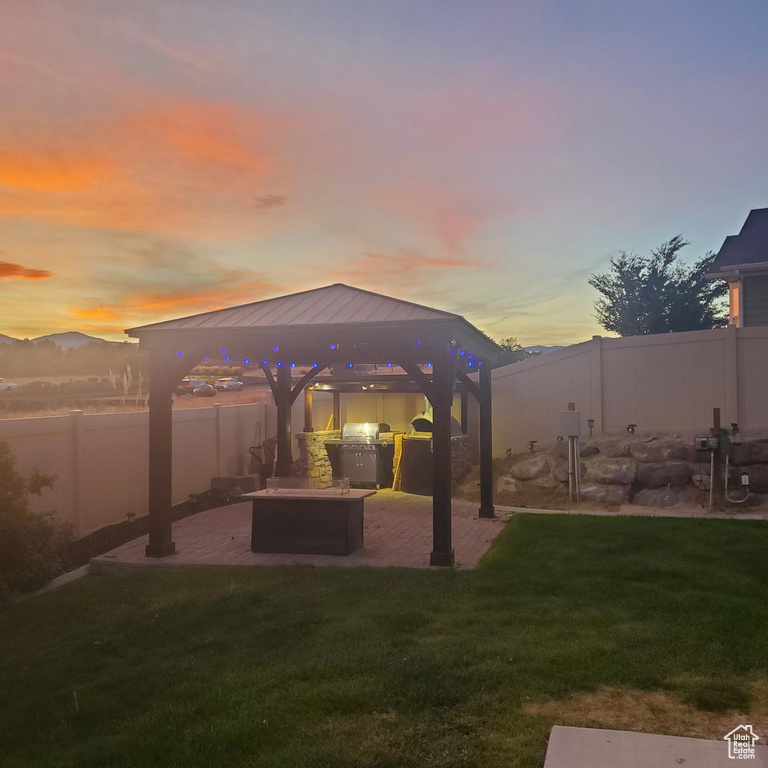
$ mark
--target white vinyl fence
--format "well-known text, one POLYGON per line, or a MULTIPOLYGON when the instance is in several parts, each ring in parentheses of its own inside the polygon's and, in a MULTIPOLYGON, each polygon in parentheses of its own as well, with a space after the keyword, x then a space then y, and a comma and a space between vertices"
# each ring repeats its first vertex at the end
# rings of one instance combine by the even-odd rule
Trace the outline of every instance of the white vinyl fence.
POLYGON ((738 328, 731 326, 725 329, 622 338, 594 337, 591 341, 493 370, 494 456, 503 456, 506 450, 525 451, 529 440, 552 441, 557 437, 557 412, 566 410, 570 401, 582 415, 582 435, 588 435, 587 419, 594 419, 594 434, 626 434, 627 424, 636 424, 638 433, 653 431, 687 433, 707 430, 712 424, 712 408, 719 407, 724 428, 735 422, 747 434, 768 430, 768 327, 738 328))
MULTIPOLYGON (((126 520, 128 514, 145 515, 148 511, 148 412, 86 415, 76 411, 67 416, 0 420, 0 441, 6 441, 17 458, 17 468, 25 474, 35 468, 56 478, 53 490, 44 490, 41 497, 32 497, 32 508, 38 511, 54 511, 58 519, 72 523, 79 538, 104 526, 126 520)), ((235 475, 248 471, 249 461, 248 447, 262 442, 266 437, 268 405, 261 403, 173 411, 173 504, 184 502, 190 495, 210 490, 211 477, 235 475)))

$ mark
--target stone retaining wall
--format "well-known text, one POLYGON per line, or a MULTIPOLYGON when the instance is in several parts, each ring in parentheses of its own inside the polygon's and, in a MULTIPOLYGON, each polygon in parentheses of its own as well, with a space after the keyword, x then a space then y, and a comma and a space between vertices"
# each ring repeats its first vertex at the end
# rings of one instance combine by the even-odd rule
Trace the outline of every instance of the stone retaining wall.
MULTIPOLYGON (((709 489, 710 459, 708 452, 696 452, 692 440, 660 435, 659 436, 598 439, 581 443, 582 500, 606 504, 631 503, 644 506, 667 507, 682 503, 699 503, 709 489)), ((497 490, 502 491, 522 490, 533 485, 554 490, 567 486, 568 478, 567 464, 568 444, 564 441, 549 449, 529 454, 522 454, 512 460, 504 475, 497 480, 497 490)), ((749 476, 750 498, 747 503, 751 506, 768 502, 768 439, 736 441, 731 445, 730 462, 729 494, 738 499, 742 497, 740 480, 742 473, 749 476)))

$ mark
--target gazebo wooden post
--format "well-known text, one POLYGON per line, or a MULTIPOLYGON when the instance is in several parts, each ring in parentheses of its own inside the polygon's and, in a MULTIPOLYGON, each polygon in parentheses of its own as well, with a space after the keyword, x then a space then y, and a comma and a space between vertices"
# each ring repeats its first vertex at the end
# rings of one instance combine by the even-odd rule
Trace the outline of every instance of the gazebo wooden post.
POLYGON ((479 368, 479 437, 480 459, 480 479, 481 501, 479 513, 480 518, 495 518, 495 509, 493 501, 493 477, 492 454, 493 450, 492 437, 492 372, 490 366, 487 362, 479 368))
POLYGON ((275 476, 280 477, 290 476, 293 462, 291 440, 291 368, 285 365, 277 368, 275 399, 277 411, 277 452, 275 470, 275 476))
POLYGON ((311 388, 308 387, 304 389, 304 427, 303 431, 306 433, 314 432, 313 421, 313 393, 311 388))
POLYGON ((188 363, 169 365, 165 362, 166 356, 160 351, 151 351, 149 355, 149 503, 148 531, 149 541, 145 549, 146 557, 163 557, 175 553, 175 543, 172 538, 172 396, 178 380, 193 366, 188 363))
POLYGON ((462 432, 465 436, 469 433, 468 404, 468 393, 466 387, 462 387, 460 394, 460 421, 462 432))
POLYGON ((446 347, 434 355, 432 397, 433 417, 433 550, 430 555, 430 564, 434 566, 452 566, 454 562, 454 552, 452 546, 452 520, 451 501, 452 483, 451 460, 451 408, 453 397, 453 384, 455 377, 455 358, 446 347))
POLYGON ((333 430, 341 430, 341 419, 340 396, 340 392, 334 390, 333 395, 333 430))

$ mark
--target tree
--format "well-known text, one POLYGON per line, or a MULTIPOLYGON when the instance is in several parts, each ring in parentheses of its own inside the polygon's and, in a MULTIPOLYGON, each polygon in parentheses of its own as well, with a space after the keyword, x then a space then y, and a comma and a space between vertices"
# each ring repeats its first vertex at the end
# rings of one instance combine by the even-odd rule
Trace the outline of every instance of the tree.
POLYGON ((689 243, 679 234, 652 251, 648 257, 624 251, 610 260, 610 269, 607 273, 592 275, 588 282, 603 296, 595 302, 596 318, 605 329, 626 336, 709 329, 723 327, 727 322, 727 314, 722 300, 728 291, 726 282, 709 280, 706 276, 715 258, 711 252, 689 267, 679 260, 679 252, 689 243))
POLYGON ((496 367, 520 361, 539 353, 530 352, 521 346, 515 337, 509 337, 495 342, 503 349, 503 354, 499 356, 496 367))
POLYGON ((15 459, 6 443, 0 442, 0 604, 15 592, 29 591, 41 586, 67 568, 69 556, 69 547, 72 540, 71 526, 57 522, 51 513, 45 514, 32 512, 29 508, 29 494, 40 494, 44 487, 52 487, 53 479, 34 470, 26 477, 17 471, 15 459))

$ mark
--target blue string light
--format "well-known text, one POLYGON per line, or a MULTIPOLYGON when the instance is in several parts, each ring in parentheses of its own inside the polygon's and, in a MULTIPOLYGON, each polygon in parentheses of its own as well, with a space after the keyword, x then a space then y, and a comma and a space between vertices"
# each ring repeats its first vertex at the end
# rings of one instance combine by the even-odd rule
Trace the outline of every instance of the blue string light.
POLYGON ((464 349, 461 349, 460 352, 460 356, 464 356, 466 354, 464 349))
POLYGON ((282 367, 283 365, 284 364, 280 361, 277 361, 276 364, 277 367, 282 367))
POLYGON ((318 363, 317 362, 313 362, 312 365, 313 368, 317 368, 318 367, 318 363))
POLYGON ((179 351, 178 353, 177 351, 177 355, 179 358, 183 358, 184 355, 183 352, 179 351))
POLYGON ((433 366, 432 362, 427 362, 427 367, 428 367, 432 368, 433 366))
POLYGON ((331 344, 330 347, 331 350, 335 350, 337 349, 337 345, 335 344, 331 344))
POLYGON ((229 356, 225 356, 225 361, 229 362, 231 361, 231 357, 229 356))
POLYGON ((203 356, 205 357, 203 358, 205 362, 209 361, 209 359, 210 359, 208 355, 205 355, 207 356, 203 356))
POLYGON ((393 363, 391 362, 387 362, 387 367, 391 368, 393 367, 393 363))
POLYGON ((227 349, 226 348, 222 348, 221 351, 222 354, 226 354, 227 353, 227 349))
POLYGON ((250 365, 250 359, 246 358, 243 361, 244 364, 249 365, 250 365))
POLYGON ((420 347, 421 345, 421 341, 417 341, 416 343, 416 347, 420 347))
POLYGON ((352 369, 353 367, 353 363, 350 362, 349 364, 348 362, 346 367, 349 369, 352 369))
POLYGON ((291 362, 290 365, 291 368, 295 368, 295 363, 291 362))
POLYGON ((273 351, 277 353, 278 351, 279 353, 279 347, 275 346, 274 348, 273 346, 273 351))
POLYGON ((261 364, 264 366, 268 366, 268 360, 265 359, 261 361, 261 364))

